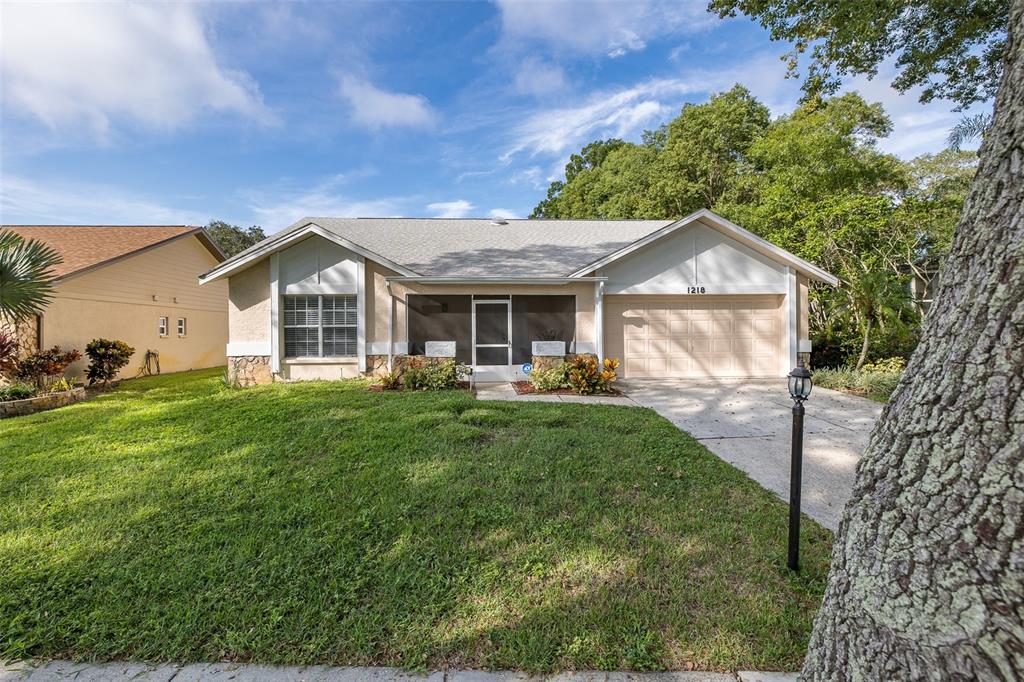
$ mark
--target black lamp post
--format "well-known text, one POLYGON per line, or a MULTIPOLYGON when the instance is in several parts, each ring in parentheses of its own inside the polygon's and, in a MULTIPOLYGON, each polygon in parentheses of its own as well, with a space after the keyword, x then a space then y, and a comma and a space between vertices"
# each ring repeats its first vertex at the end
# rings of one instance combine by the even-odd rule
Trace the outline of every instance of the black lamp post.
POLYGON ((788 374, 789 391, 794 403, 792 410, 792 436, 788 551, 788 567, 794 571, 799 570, 799 541, 802 469, 804 402, 810 395, 812 387, 811 373, 801 363, 788 374))

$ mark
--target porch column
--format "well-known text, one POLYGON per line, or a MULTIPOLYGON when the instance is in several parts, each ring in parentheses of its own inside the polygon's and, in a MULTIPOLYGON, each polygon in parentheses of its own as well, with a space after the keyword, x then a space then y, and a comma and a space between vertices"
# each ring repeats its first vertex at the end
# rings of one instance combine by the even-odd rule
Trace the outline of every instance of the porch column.
POLYGON ((798 319, 799 309, 797 276, 792 267, 787 266, 786 270, 785 323, 786 356, 788 360, 788 366, 783 368, 783 375, 788 374, 790 369, 797 366, 798 354, 798 319))
POLYGON ((367 370, 366 352, 366 310, 365 293, 366 289, 365 282, 365 258, 359 257, 357 261, 357 357, 358 369, 361 374, 367 370))
POLYGON ((280 312, 279 267, 279 253, 273 253, 270 257, 270 363, 271 373, 278 374, 281 370, 280 337, 281 333, 280 312))
POLYGON ((596 281, 595 286, 594 321, 596 354, 600 363, 603 363, 604 357, 603 330, 603 300, 605 285, 605 281, 596 281))
POLYGON ((389 372, 393 370, 394 340, 394 329, 396 310, 396 303, 394 295, 391 289, 391 283, 387 282, 387 286, 389 306, 389 312, 387 332, 388 354, 387 367, 389 372))

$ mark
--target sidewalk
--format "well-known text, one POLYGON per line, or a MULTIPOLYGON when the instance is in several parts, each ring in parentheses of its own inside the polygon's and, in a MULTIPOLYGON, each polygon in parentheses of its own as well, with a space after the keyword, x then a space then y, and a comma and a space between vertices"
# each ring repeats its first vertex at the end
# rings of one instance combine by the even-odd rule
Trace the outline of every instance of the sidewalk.
POLYGON ((571 672, 542 676, 510 671, 493 672, 465 670, 416 674, 393 668, 375 667, 279 666, 221 663, 183 665, 135 663, 112 663, 92 664, 63 661, 42 662, 36 667, 23 662, 0 664, 0 682, 56 682, 72 680, 76 682, 383 682, 796 682, 796 673, 762 673, 742 671, 735 673, 688 672, 571 672))

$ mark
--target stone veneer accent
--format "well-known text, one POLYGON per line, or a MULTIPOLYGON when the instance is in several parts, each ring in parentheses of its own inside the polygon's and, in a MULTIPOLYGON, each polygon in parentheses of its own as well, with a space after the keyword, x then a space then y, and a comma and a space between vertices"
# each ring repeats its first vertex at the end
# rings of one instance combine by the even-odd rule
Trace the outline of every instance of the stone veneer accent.
POLYGON ((84 387, 77 387, 66 391, 47 394, 25 399, 0 402, 0 418, 22 416, 65 406, 85 399, 86 391, 84 387))
POLYGON ((0 313, 0 332, 14 339, 18 345, 18 357, 24 357, 38 350, 38 329, 39 321, 37 316, 31 316, 19 322, 13 321, 0 313))
POLYGON ((242 386, 263 385, 272 383, 274 378, 270 365, 270 356, 233 356, 228 358, 229 378, 242 386))
POLYGON ((533 371, 545 371, 570 360, 573 357, 571 353, 564 356, 532 356, 533 371))
POLYGON ((388 355, 367 355, 366 360, 366 370, 365 375, 370 376, 380 376, 388 373, 387 365, 388 355))

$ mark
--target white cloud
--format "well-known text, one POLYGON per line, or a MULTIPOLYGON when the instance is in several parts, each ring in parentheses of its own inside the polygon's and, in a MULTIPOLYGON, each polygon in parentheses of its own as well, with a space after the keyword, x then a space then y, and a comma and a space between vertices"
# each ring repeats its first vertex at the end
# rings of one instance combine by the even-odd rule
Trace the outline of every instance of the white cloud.
POLYGON ((202 110, 231 111, 266 123, 273 120, 251 78, 243 72, 229 70, 219 65, 194 5, 179 3, 148 4, 97 3, 21 3, 4 5, 0 59, 5 104, 36 117, 52 128, 86 125, 100 138, 108 135, 112 118, 122 116, 154 128, 176 128, 190 121, 202 110))
POLYGON ((353 123, 371 130, 378 130, 385 127, 428 127, 436 123, 438 116, 425 97, 418 95, 385 91, 368 82, 351 75, 343 75, 340 79, 340 94, 350 104, 353 123))
POLYGON ((526 168, 517 170, 512 174, 509 180, 511 184, 525 184, 530 186, 535 189, 545 189, 547 185, 543 176, 543 170, 538 166, 531 166, 526 168))
POLYGON ((59 182, 49 179, 44 183, 17 176, 5 175, 0 183, 0 223, 105 224, 205 224, 210 218, 201 212, 167 206, 149 198, 136 196, 117 188, 100 184, 59 182))
POLYGON ((627 137, 637 133, 643 126, 655 125, 668 118, 675 110, 663 100, 668 98, 675 102, 683 95, 703 90, 705 84, 681 79, 658 79, 644 82, 630 88, 614 92, 598 92, 587 98, 584 104, 577 106, 542 110, 528 117, 513 130, 515 141, 501 157, 504 161, 519 153, 562 155, 567 151, 599 137, 627 137))
POLYGON ((934 101, 924 105, 919 102, 920 87, 901 94, 889 85, 896 74, 896 70, 890 63, 880 69, 878 76, 870 80, 863 76, 856 77, 847 84, 847 89, 856 90, 867 101, 881 103, 893 122, 893 134, 879 142, 879 149, 907 159, 926 153, 935 153, 945 148, 948 134, 962 116, 980 113, 991 113, 992 103, 975 105, 965 112, 953 112, 954 103, 943 101, 934 101))
POLYGON ((286 184, 266 189, 243 191, 242 196, 257 223, 265 227, 268 233, 279 231, 301 218, 312 216, 351 217, 380 217, 401 215, 401 208, 407 201, 401 198, 356 199, 341 193, 342 187, 350 181, 354 175, 364 175, 362 170, 354 174, 338 174, 325 179, 308 188, 296 188, 286 184))
POLYGON ((568 85, 564 70, 559 66, 532 57, 524 60, 518 65, 514 80, 514 86, 517 93, 532 95, 544 95, 559 91, 565 90, 568 85))
POLYGON ((445 202, 437 202, 428 204, 427 208, 435 217, 444 218, 464 218, 476 207, 468 201, 462 199, 445 202))
POLYGON ((636 0, 629 2, 618 0, 597 0, 590 2, 538 2, 518 0, 496 0, 501 13, 504 46, 511 47, 525 41, 542 41, 554 52, 571 52, 618 57, 630 52, 644 49, 648 41, 667 35, 696 32, 718 23, 718 18, 707 11, 705 0, 636 0))
POLYGON ((518 212, 512 209, 502 208, 492 208, 488 214, 489 218, 494 219, 520 219, 521 217, 518 212))

